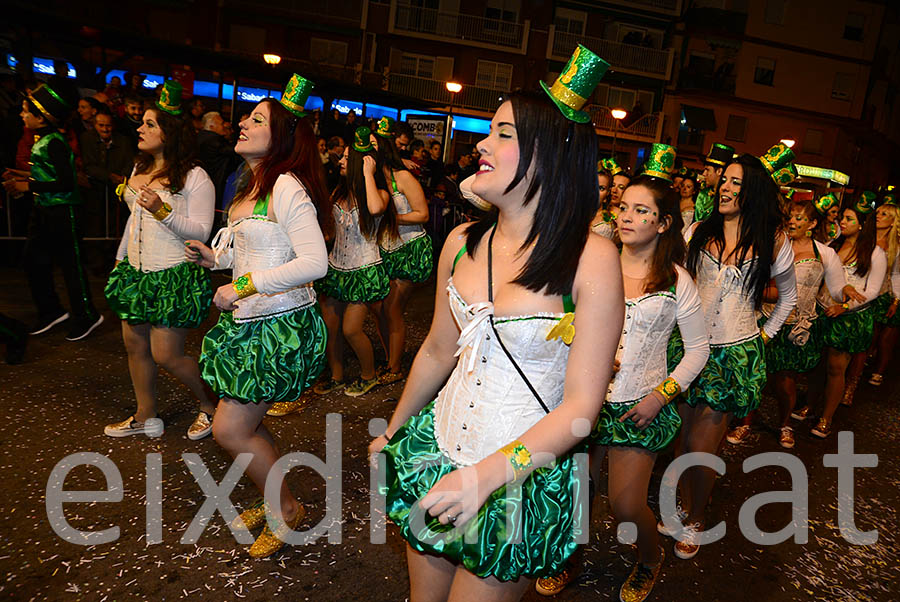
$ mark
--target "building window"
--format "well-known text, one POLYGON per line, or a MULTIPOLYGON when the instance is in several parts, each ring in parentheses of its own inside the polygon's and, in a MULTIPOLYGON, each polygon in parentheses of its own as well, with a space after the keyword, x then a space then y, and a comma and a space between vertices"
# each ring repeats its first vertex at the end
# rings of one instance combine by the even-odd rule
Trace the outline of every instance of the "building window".
POLYGON ((843 39, 854 41, 862 41, 865 23, 865 15, 852 12, 848 14, 843 35, 843 39))
POLYGON ((762 57, 758 57, 754 77, 754 82, 758 84, 770 86, 774 86, 774 81, 775 67, 776 63, 774 59, 762 57))
POLYGON ((399 74, 408 75, 429 79, 433 79, 435 62, 434 57, 403 53, 400 61, 399 74))
MULTIPOLYGON (((486 19, 497 21, 503 21, 511 23, 517 23, 520 0, 488 0, 484 15, 486 19)), ((484 23, 485 29, 492 29, 497 30, 500 26, 496 23, 484 23)))
POLYGON ((832 94, 833 99, 848 101, 852 100, 853 89, 856 79, 856 75, 851 73, 836 73, 833 83, 832 94))
POLYGON ((821 154, 823 145, 824 131, 816 129, 807 129, 803 145, 803 153, 821 154))
POLYGON ((746 132, 748 123, 748 119, 746 117, 735 115, 729 115, 725 137, 728 140, 742 142, 746 141, 746 132))
POLYGON ((573 34, 578 36, 583 35, 585 26, 586 17, 586 13, 582 11, 578 11, 570 9, 559 7, 555 9, 554 23, 556 32, 573 34))
POLYGON ((512 84, 512 65, 510 64, 482 60, 478 60, 477 65, 476 82, 476 86, 498 90, 507 91, 511 90, 512 84))
POLYGON ((310 60, 315 63, 334 65, 345 65, 347 60, 348 45, 344 42, 317 38, 313 37, 310 41, 310 60))
POLYGON ((765 11, 765 23, 779 25, 784 25, 787 0, 767 0, 765 11))

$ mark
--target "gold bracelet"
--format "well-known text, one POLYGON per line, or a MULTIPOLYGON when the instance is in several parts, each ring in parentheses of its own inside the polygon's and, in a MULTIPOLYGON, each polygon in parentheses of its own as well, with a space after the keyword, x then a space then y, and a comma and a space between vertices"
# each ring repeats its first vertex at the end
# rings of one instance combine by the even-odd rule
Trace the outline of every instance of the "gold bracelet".
POLYGON ((842 306, 844 310, 849 310, 850 307, 849 302, 845 302, 840 305, 842 306))
POLYGON ((668 377, 660 384, 654 390, 660 393, 664 397, 666 405, 670 402, 681 393, 681 387, 674 378, 668 377))
POLYGON ((153 216, 159 221, 164 220, 172 211, 172 207, 166 203, 163 203, 161 208, 154 212, 153 211, 153 216))
POLYGON ((518 480, 522 473, 532 466, 531 453, 520 440, 515 440, 498 450, 507 457, 514 470, 515 479, 518 480))
POLYGON ((251 273, 247 273, 237 278, 233 283, 233 290, 237 293, 238 298, 242 299, 258 292, 252 280, 251 273))
POLYGON ((771 339, 769 335, 765 332, 763 328, 760 328, 760 337, 762 338, 764 345, 767 345, 771 339))

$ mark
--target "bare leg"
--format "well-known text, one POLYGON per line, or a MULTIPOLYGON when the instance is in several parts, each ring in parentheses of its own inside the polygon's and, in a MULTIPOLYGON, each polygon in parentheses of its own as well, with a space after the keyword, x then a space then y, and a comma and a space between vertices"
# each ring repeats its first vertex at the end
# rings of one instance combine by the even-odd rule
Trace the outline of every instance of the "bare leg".
POLYGON ((637 527, 637 536, 638 559, 642 564, 652 565, 659 562, 659 541, 656 518, 647 503, 649 484, 656 454, 640 448, 624 447, 609 447, 609 500, 613 515, 618 523, 633 522, 637 527))
MULTIPOLYGON (((279 454, 270 434, 261 422, 269 406, 264 403, 244 403, 224 397, 219 403, 213 425, 213 437, 233 458, 242 453, 251 453, 253 457, 245 472, 260 492, 264 495, 266 480, 272 467, 279 458, 279 454)), ((283 518, 287 521, 293 520, 298 511, 299 503, 290 491, 284 479, 280 491, 280 500, 283 518)))
MULTIPOLYGON (((689 437, 694 421, 694 416, 698 413, 697 409, 691 407, 686 403, 678 403, 678 411, 682 421, 682 427, 675 443, 674 454, 676 458, 690 451, 688 445, 689 437)), ((691 489, 687 470, 680 478, 678 485, 678 490, 681 508, 690 515, 692 504, 691 489)))
POLYGON ((897 342, 899 329, 896 327, 884 326, 880 337, 878 341, 878 356, 876 369, 874 373, 884 375, 886 369, 892 358, 894 348, 897 342))
POLYGON ((341 317, 344 312, 345 304, 331 298, 323 296, 320 299, 320 307, 322 316, 327 328, 326 355, 330 370, 332 379, 339 382, 344 380, 343 367, 343 336, 341 332, 341 317))
MULTIPOLYGON (((351 303, 345 308, 343 319, 343 333, 360 362, 360 374, 363 379, 369 380, 375 377, 374 358, 374 351, 370 340, 363 330, 363 326, 368 312, 367 304, 355 304, 351 303)), ((380 304, 369 304, 374 308, 380 309, 380 304)))
POLYGON ((137 404, 137 409, 134 415, 137 421, 142 422, 157 416, 157 401, 156 392, 157 366, 152 358, 150 335, 151 328, 149 324, 130 325, 127 321, 122 320, 123 341, 127 352, 129 369, 137 404))
POLYGON ((603 476, 602 469, 603 460, 606 455, 607 447, 598 445, 591 445, 589 452, 589 468, 590 476, 595 486, 598 487, 603 476))
POLYGON ((184 346, 187 329, 158 327, 154 326, 150 331, 150 344, 153 360, 188 387, 200 403, 200 409, 208 414, 212 415, 215 410, 215 405, 211 391, 201 378, 198 363, 194 358, 185 355, 184 346))
POLYGON ((845 376, 851 357, 849 353, 844 352, 831 348, 827 348, 826 365, 827 371, 827 375, 824 400, 823 418, 830 422, 844 394, 845 376))
POLYGON ((447 600, 456 570, 456 566, 445 558, 421 553, 407 545, 406 551, 410 583, 410 602, 443 602, 447 600))
MULTIPOLYGON (((729 423, 732 414, 717 412, 704 404, 697 406, 690 430, 685 434, 687 438, 687 447, 689 452, 703 452, 716 455, 729 423)), ((685 471, 682 480, 690 489, 690 509, 683 508, 690 513, 686 522, 703 522, 704 514, 715 483, 716 474, 712 469, 702 466, 693 466, 685 471)))
POLYGON ((406 329, 404 314, 413 286, 411 282, 403 280, 392 280, 390 293, 385 301, 383 314, 386 315, 389 334, 389 351, 388 356, 390 372, 400 372, 404 350, 406 329))
POLYGON ((473 601, 486 602, 518 602, 531 585, 533 580, 523 577, 511 582, 504 582, 492 577, 481 578, 458 566, 447 602, 469 602, 473 601))
POLYGON ((780 413, 779 418, 782 427, 788 426, 790 415, 794 408, 796 401, 796 385, 797 373, 793 371, 779 371, 774 374, 773 381, 773 386, 774 392, 778 400, 780 413))

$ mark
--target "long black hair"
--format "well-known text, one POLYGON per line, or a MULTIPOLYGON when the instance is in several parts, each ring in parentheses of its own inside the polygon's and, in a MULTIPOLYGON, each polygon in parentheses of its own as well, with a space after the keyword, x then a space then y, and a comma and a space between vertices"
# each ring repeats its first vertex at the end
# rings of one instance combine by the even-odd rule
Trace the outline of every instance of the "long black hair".
MULTIPOLYGON (((363 168, 363 158, 367 155, 375 159, 373 151, 364 152, 358 151, 351 145, 347 147, 348 157, 345 177, 340 178, 338 185, 332 195, 332 199, 336 200, 345 198, 353 202, 358 211, 360 229, 365 238, 372 240, 378 231, 376 216, 371 214, 368 208, 365 178, 363 168)), ((374 176, 377 188, 384 190, 388 190, 383 173, 376 168, 374 176)))
MULTIPOLYGON (((534 248, 514 282, 532 291, 561 296, 571 292, 580 257, 589 233, 589 221, 598 209, 597 152, 597 139, 591 123, 578 124, 567 119, 544 92, 516 91, 504 98, 511 102, 518 135, 519 161, 516 174, 506 191, 510 191, 522 181, 533 166, 533 176, 527 187, 524 204, 537 200, 533 223, 521 250, 535 243, 534 248)), ((466 245, 469 256, 473 257, 481 238, 497 222, 495 209, 467 228, 466 245)))
MULTIPOLYGON (((860 228, 852 254, 848 257, 848 261, 856 260, 856 267, 855 274, 862 277, 867 275, 871 267, 871 257, 877 243, 876 219, 873 212, 866 214, 860 213, 848 194, 844 205, 841 209, 840 215, 841 220, 846 210, 852 210, 860 224, 860 228)), ((829 244, 837 253, 847 238, 842 234, 829 244)))
MULTIPOLYGON (((770 267, 776 252, 774 247, 778 231, 782 228, 785 218, 778 199, 778 187, 759 159, 751 154, 743 154, 728 164, 739 164, 743 172, 740 192, 736 200, 740 210, 740 229, 737 245, 733 252, 736 265, 740 266, 746 260, 755 260, 751 267, 750 276, 745 285, 751 294, 757 309, 761 306, 764 291, 770 278, 770 267)), ((719 194, 715 198, 715 211, 697 226, 689 244, 687 268, 695 278, 699 266, 701 252, 711 240, 718 251, 718 260, 722 263, 725 245, 724 230, 724 217, 719 211, 719 194)))

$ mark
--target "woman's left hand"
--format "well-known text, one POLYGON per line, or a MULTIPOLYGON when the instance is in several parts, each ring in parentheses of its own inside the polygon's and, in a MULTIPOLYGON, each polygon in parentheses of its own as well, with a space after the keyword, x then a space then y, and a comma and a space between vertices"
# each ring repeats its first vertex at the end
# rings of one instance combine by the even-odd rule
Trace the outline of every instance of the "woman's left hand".
POLYGON ((893 318, 897 310, 898 304, 898 300, 894 298, 892 302, 886 310, 885 317, 889 319, 893 318))
POLYGON ((368 155, 363 156, 363 171, 365 176, 374 176, 376 169, 377 165, 375 159, 368 155))
POLYGON ((664 405, 664 401, 658 392, 652 391, 620 418, 618 422, 623 422, 630 419, 639 430, 643 430, 652 423, 661 410, 664 405))
POLYGON ((140 193, 137 195, 136 202, 142 207, 151 213, 155 213, 163 207, 163 202, 157 193, 145 185, 141 187, 140 193))
POLYGON ((478 469, 474 466, 466 466, 458 469, 444 476, 419 502, 422 508, 428 511, 429 515, 438 517, 440 523, 461 526, 477 515, 478 511, 493 491, 480 477, 478 469))
POLYGON ((216 291, 213 301, 216 306, 222 311, 234 311, 236 308, 235 302, 239 298, 232 284, 221 285, 216 291))

